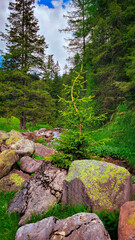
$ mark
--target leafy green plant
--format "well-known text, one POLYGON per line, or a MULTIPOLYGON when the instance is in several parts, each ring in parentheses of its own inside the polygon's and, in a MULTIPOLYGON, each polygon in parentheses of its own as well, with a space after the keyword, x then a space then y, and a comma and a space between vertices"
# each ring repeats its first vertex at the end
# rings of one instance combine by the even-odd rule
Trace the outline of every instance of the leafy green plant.
POLYGON ((118 211, 113 211, 110 213, 105 210, 97 210, 99 211, 95 211, 95 212, 103 223, 106 229, 109 233, 112 240, 114 240, 118 239, 117 232, 118 223, 119 217, 119 211, 117 210, 118 211))
POLYGON ((40 138, 37 138, 36 142, 37 140, 37 143, 40 143, 46 146, 47 144, 47 143, 42 137, 38 137, 40 138))
POLYGON ((33 157, 34 159, 39 160, 43 160, 43 157, 39 155, 37 154, 39 153, 34 152, 33 157))
POLYGON ((13 240, 15 239, 15 235, 18 228, 18 223, 20 219, 20 218, 17 213, 8 214, 8 206, 11 200, 12 200, 16 193, 14 192, 8 192, 4 193, 0 192, 0 239, 5 240, 13 240))
POLYGON ((19 165, 21 165, 21 161, 19 160, 17 161, 17 165, 21 166, 19 165))
POLYGON ((131 176, 131 182, 134 183, 135 183, 135 176, 131 176))

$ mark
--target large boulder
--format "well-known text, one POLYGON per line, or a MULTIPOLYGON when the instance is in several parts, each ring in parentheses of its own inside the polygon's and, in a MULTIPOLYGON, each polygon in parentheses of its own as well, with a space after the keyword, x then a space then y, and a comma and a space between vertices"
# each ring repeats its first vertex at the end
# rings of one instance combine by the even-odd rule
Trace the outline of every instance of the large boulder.
POLYGON ((13 150, 7 150, 3 151, 0 155, 0 179, 5 176, 10 172, 11 168, 15 163, 16 162, 18 161, 19 157, 13 150))
POLYGON ((78 160, 73 162, 69 170, 68 176, 64 182, 63 187, 63 202, 66 204, 72 204, 77 205, 83 204, 89 207, 94 211, 105 209, 108 211, 112 211, 118 209, 126 202, 132 199, 132 190, 131 177, 129 172, 125 168, 117 166, 113 164, 99 161, 91 160, 78 160))
POLYGON ((21 140, 12 145, 11 144, 11 149, 13 150, 20 155, 28 155, 30 156, 34 153, 35 149, 35 143, 33 141, 26 139, 21 139, 21 140))
POLYGON ((9 135, 9 137, 6 141, 6 145, 10 146, 8 147, 10 148, 12 144, 14 144, 23 138, 23 136, 20 132, 13 130, 12 130, 8 133, 9 135))
POLYGON ((45 147, 44 145, 37 143, 35 145, 35 152, 39 155, 43 157, 47 157, 55 153, 55 150, 51 148, 45 147))
POLYGON ((6 192, 17 191, 21 190, 21 189, 28 180, 30 177, 29 175, 24 173, 21 171, 14 169, 9 173, 9 174, 1 179, 0 180, 0 192, 6 192))
POLYGON ((53 205, 58 203, 60 201, 62 193, 63 182, 66 177, 66 171, 53 166, 50 162, 45 162, 41 167, 29 180, 24 186, 24 187, 15 197, 10 204, 9 208, 9 212, 13 212, 16 211, 20 214, 23 215, 19 223, 21 225, 25 224, 25 220, 30 218, 31 214, 40 213, 43 211, 47 211, 49 207, 53 205))
POLYGON ((73 215, 73 216, 63 220, 57 220, 56 218, 52 217, 47 218, 40 221, 36 223, 30 224, 28 224, 19 228, 16 234, 15 240, 24 240, 28 239, 28 235, 31 240, 60 240, 60 239, 67 240, 111 240, 110 237, 103 224, 96 214, 92 213, 80 213, 73 215))
POLYGON ((131 202, 126 202, 125 204, 121 206, 120 211, 119 221, 118 228, 118 240, 128 240, 135 239, 135 201, 129 201, 131 202))
POLYGON ((29 173, 33 173, 39 169, 39 166, 40 168, 43 162, 43 160, 36 160, 28 156, 25 156, 21 158, 20 161, 20 168, 21 170, 26 172, 29 173))

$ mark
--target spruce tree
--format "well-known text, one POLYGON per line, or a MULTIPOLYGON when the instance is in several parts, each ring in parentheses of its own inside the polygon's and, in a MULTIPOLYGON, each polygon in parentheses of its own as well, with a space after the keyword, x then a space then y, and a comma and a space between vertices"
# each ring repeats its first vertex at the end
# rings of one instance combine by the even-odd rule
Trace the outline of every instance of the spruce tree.
POLYGON ((34 17, 34 4, 35 0, 15 0, 15 3, 10 2, 9 5, 10 14, 8 18, 8 24, 6 24, 6 34, 2 33, 1 34, 2 38, 6 41, 7 52, 3 55, 4 59, 3 64, 8 70, 20 70, 25 72, 26 73, 38 67, 42 67, 44 60, 44 51, 47 46, 44 37, 39 35, 38 32, 39 28, 38 24, 38 20, 34 17))
MULTIPOLYGON (((9 5, 10 14, 8 18, 8 22, 6 25, 6 34, 2 33, 1 34, 2 39, 6 41, 6 53, 3 53, 3 67, 6 71, 10 71, 10 76, 6 78, 2 78, 2 87, 4 83, 4 85, 6 90, 2 96, 2 99, 5 100, 5 109, 10 110, 9 112, 20 118, 20 127, 24 129, 26 128, 26 121, 30 119, 29 115, 35 112, 35 119, 39 115, 37 107, 39 105, 38 101, 43 104, 43 99, 46 100, 47 96, 45 98, 45 91, 37 91, 37 87, 35 90, 35 85, 38 82, 32 81, 32 74, 30 78, 29 74, 39 71, 44 68, 45 49, 47 46, 44 37, 39 35, 38 32, 39 28, 38 24, 38 20, 34 16, 34 6, 35 0, 15 0, 15 2, 10 2, 9 5), (39 94, 43 93, 43 96, 37 96, 37 92, 39 94)), ((5 113, 6 116, 6 110, 5 113)))

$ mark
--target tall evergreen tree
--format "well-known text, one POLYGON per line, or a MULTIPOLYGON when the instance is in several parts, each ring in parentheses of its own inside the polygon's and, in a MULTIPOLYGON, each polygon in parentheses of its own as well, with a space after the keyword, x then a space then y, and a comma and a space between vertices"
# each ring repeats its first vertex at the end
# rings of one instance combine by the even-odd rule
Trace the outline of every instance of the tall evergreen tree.
POLYGON ((15 0, 15 3, 11 2, 9 4, 10 16, 9 14, 8 20, 9 24, 6 24, 6 34, 2 33, 1 34, 2 38, 7 42, 6 46, 7 48, 7 52, 2 56, 4 57, 3 64, 8 70, 21 70, 25 72, 26 73, 34 68, 38 67, 42 67, 44 60, 44 51, 47 46, 45 42, 45 40, 43 36, 38 35, 39 26, 38 25, 38 21, 34 16, 34 4, 35 0, 15 0))
MULTIPOLYGON (((13 77, 8 77, 7 80, 4 78, 3 84, 7 85, 7 90, 5 93, 6 99, 5 103, 10 110, 10 112, 13 112, 16 116, 20 118, 20 128, 26 128, 26 121, 30 112, 37 112, 38 110, 35 103, 39 101, 43 103, 43 98, 45 101, 45 95, 43 91, 37 91, 34 86, 35 82, 30 80, 32 79, 27 75, 33 72, 40 71, 40 69, 44 67, 45 49, 47 46, 44 37, 39 35, 38 32, 39 28, 38 24, 38 20, 34 16, 34 6, 35 0, 15 0, 15 2, 10 2, 9 5, 10 14, 8 18, 8 22, 6 25, 6 34, 2 33, 1 34, 2 39, 6 41, 7 52, 3 55, 3 69, 10 70, 10 75, 13 77), (39 100, 39 96, 38 98, 36 93, 43 94, 42 101, 39 100), (29 96, 33 96, 30 100, 29 96)), ((37 114, 34 115, 37 116, 37 114)))

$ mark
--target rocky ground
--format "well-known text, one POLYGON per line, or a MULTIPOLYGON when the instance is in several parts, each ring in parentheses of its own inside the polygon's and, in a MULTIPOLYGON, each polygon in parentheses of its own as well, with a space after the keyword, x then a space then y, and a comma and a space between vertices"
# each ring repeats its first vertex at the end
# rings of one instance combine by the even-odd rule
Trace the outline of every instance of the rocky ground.
POLYGON ((40 129, 39 131, 23 133, 17 132, 13 130, 8 133, 0 130, 0 191, 10 191, 14 190, 18 191, 15 197, 10 204, 9 209, 9 213, 16 211, 20 214, 21 218, 19 225, 24 225, 17 230, 16 240, 30 239, 35 240, 57 240, 61 239, 70 240, 100 240, 98 239, 106 240, 110 238, 101 221, 93 212, 99 209, 105 209, 109 212, 120 209, 120 214, 118 230, 119 240, 135 239, 135 201, 133 201, 133 194, 135 194, 134 186, 131 181, 131 176, 129 171, 124 167, 118 166, 120 162, 107 157, 100 161, 95 160, 94 155, 92 160, 77 160, 73 162, 68 172, 53 166, 49 159, 50 154, 55 154, 55 150, 47 147, 40 143, 36 143, 38 138, 41 137, 48 142, 53 138, 53 131, 46 131, 46 129, 40 129), (35 214, 47 211, 48 207, 56 204, 61 201, 66 204, 71 204, 78 205, 83 204, 91 209, 92 213, 80 213, 64 220, 58 220, 53 217, 48 218, 36 223, 25 225, 25 220, 30 218, 31 214, 35 214), (42 159, 34 159, 35 153, 39 155, 42 159))

